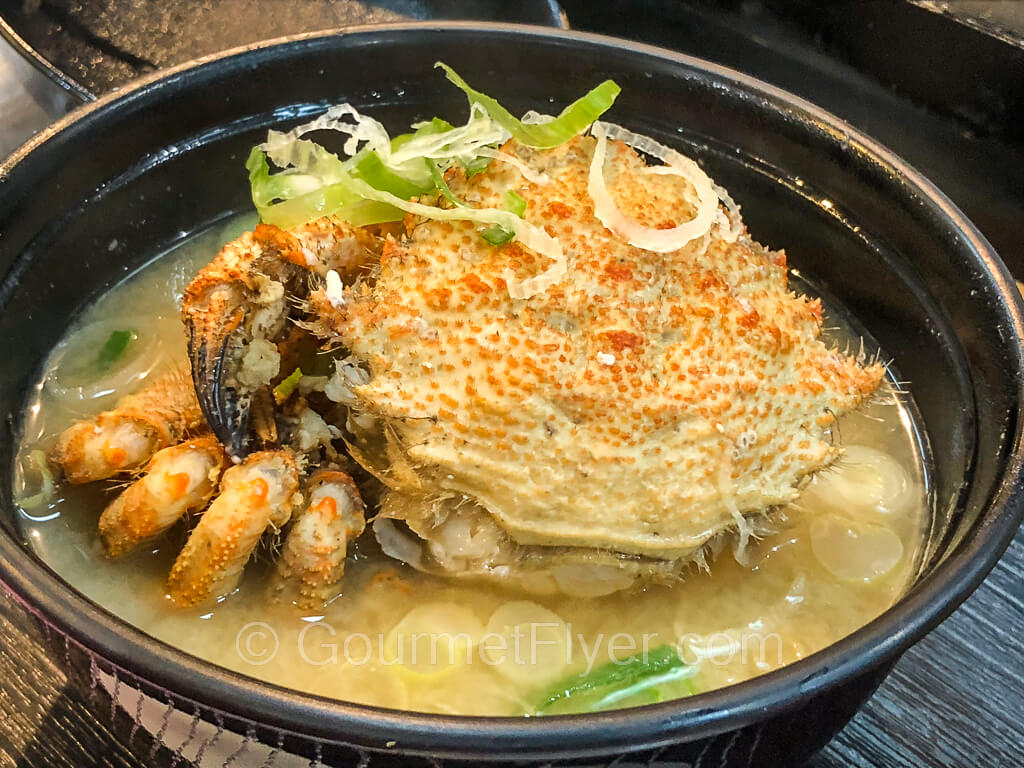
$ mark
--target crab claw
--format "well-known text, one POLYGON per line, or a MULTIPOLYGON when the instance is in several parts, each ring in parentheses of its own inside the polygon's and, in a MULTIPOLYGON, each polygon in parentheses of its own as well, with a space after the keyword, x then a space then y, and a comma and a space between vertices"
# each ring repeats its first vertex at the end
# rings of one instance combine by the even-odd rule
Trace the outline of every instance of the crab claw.
POLYGON ((253 397, 261 388, 265 390, 276 373, 276 340, 284 331, 287 314, 286 295, 299 284, 300 268, 282 256, 276 242, 285 234, 274 228, 259 226, 255 231, 227 244, 212 262, 202 269, 186 290, 183 302, 183 318, 187 331, 194 386, 200 406, 209 425, 230 455, 242 459, 253 449, 255 441, 250 418, 253 397), (265 358, 262 366, 246 366, 252 349, 257 360, 265 358))
POLYGON ((289 333, 302 307, 312 282, 320 282, 333 270, 343 279, 350 279, 362 268, 377 261, 380 251, 380 238, 332 217, 325 217, 288 231, 263 223, 225 246, 213 261, 201 270, 185 292, 182 311, 189 339, 189 351, 196 394, 207 423, 232 457, 244 458, 250 451, 277 443, 270 386, 280 372, 280 355, 277 346, 289 333))
POLYGON ((248 405, 240 395, 238 388, 225 380, 224 371, 235 366, 245 343, 244 333, 240 331, 245 313, 243 306, 244 292, 230 285, 212 287, 200 305, 194 302, 186 312, 185 319, 188 336, 188 351, 192 366, 193 381, 199 403, 208 424, 229 454, 241 458, 248 454, 251 440, 248 405))

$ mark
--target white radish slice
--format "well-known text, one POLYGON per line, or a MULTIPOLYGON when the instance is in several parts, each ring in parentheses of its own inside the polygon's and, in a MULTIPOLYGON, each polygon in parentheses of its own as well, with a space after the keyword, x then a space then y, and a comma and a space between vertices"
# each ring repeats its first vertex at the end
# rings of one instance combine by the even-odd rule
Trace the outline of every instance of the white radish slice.
POLYGON ((845 447, 842 456, 830 469, 817 475, 805 491, 806 496, 820 500, 825 507, 853 516, 860 512, 865 512, 888 515, 900 512, 913 503, 916 497, 916 487, 906 470, 888 454, 877 449, 861 445, 850 445, 845 447))
POLYGON ((491 616, 481 643, 481 657, 504 677, 514 680, 530 679, 539 683, 550 681, 562 675, 568 663, 570 650, 568 646, 569 632, 565 623, 557 614, 532 601, 513 601, 500 606, 491 616))
POLYGON ((98 321, 79 328, 58 344, 54 352, 54 365, 46 380, 46 389, 76 413, 93 413, 110 400, 130 392, 154 372, 162 358, 163 344, 162 339, 171 335, 172 326, 161 317, 146 321, 146 331, 138 332, 138 318, 122 317, 98 321), (126 331, 132 334, 122 354, 105 366, 100 363, 101 350, 113 334, 126 331))
POLYGON ((390 632, 385 641, 382 662, 412 677, 422 679, 436 678, 449 674, 462 665, 474 662, 473 653, 483 633, 483 625, 472 611, 453 602, 437 602, 421 605, 407 613, 390 632))
MULTIPOLYGON (((410 704, 410 694, 405 682, 400 676, 391 673, 373 662, 372 648, 368 645, 364 648, 362 638, 356 635, 350 635, 351 640, 349 653, 350 659, 343 659, 338 669, 338 674, 323 675, 318 684, 318 690, 310 691, 329 698, 337 698, 337 678, 344 678, 351 689, 361 691, 361 701, 376 706, 407 710, 410 704)), ((332 653, 336 639, 323 640, 324 649, 317 648, 317 638, 324 638, 318 629, 316 634, 310 633, 308 641, 310 658, 316 663, 324 663, 324 658, 334 662, 332 653)), ((296 761, 295 768, 301 765, 296 761)))
POLYGON ((814 520, 810 527, 811 547, 815 557, 826 570, 838 579, 847 582, 868 584, 888 574, 900 563, 904 554, 904 546, 899 536, 887 526, 852 521, 833 514, 828 514, 814 520))

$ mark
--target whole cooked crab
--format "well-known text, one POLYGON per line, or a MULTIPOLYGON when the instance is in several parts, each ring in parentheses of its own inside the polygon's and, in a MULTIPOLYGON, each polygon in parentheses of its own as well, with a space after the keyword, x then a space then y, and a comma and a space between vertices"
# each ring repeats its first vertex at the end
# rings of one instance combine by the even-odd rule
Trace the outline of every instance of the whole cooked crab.
MULTIPOLYGON (((837 416, 861 403, 880 383, 884 370, 838 352, 820 341, 821 305, 787 288, 785 256, 751 241, 735 212, 721 208, 709 233, 668 254, 638 248, 597 220, 587 186, 594 139, 580 136, 553 150, 537 151, 510 140, 502 149, 550 180, 529 182, 514 163, 497 161, 470 179, 457 168, 447 174, 451 193, 471 206, 498 208, 509 189, 528 203, 523 217, 563 243, 565 275, 528 298, 512 298, 509 284, 544 272, 550 261, 514 241, 492 246, 473 223, 407 216, 401 226, 356 228, 329 217, 287 231, 264 224, 228 245, 192 282, 183 300, 195 392, 180 372, 62 434, 52 454, 72 483, 102 478, 148 462, 146 473, 104 511, 99 531, 114 556, 171 526, 185 511, 206 508, 170 573, 170 595, 182 605, 229 593, 265 529, 289 526, 278 568, 279 587, 305 602, 325 601, 338 592, 347 544, 363 531, 363 505, 349 472, 352 460, 379 481, 372 529, 384 552, 419 570, 450 577, 488 579, 535 592, 601 595, 647 580, 670 581, 735 535, 741 544, 767 512, 794 499, 807 478, 839 455, 824 431, 837 416), (280 385, 312 342, 336 355, 332 372, 280 385)), ((613 141, 604 167, 612 196, 624 215, 649 229, 669 229, 695 217, 694 189, 681 177, 653 172, 631 148, 613 141)))

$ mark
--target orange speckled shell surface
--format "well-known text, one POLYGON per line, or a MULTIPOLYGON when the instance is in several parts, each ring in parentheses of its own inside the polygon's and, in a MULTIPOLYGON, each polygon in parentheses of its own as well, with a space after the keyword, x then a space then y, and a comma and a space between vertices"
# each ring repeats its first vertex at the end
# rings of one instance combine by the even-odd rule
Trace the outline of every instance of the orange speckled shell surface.
MULTIPOLYGON (((406 238, 386 242, 378 277, 348 290, 345 304, 335 308, 320 291, 312 302, 322 321, 370 370, 372 379, 356 390, 366 409, 384 420, 389 438, 413 470, 386 478, 403 492, 428 498, 467 496, 477 501, 515 541, 524 544, 586 546, 664 558, 684 557, 736 522, 736 514, 752 515, 795 499, 802 477, 828 464, 838 453, 822 433, 834 416, 855 407, 879 386, 884 370, 831 350, 820 340, 821 306, 788 290, 784 256, 731 231, 723 215, 707 237, 666 255, 635 248, 597 221, 586 185, 594 139, 580 137, 556 149, 538 153, 510 142, 505 148, 550 177, 547 185, 528 183, 514 167, 495 160, 488 171, 468 180, 455 173, 450 183, 455 195, 475 207, 501 207, 505 190, 514 189, 528 202, 525 218, 561 240, 569 267, 563 280, 527 300, 512 300, 501 274, 510 265, 519 279, 542 272, 551 262, 513 242, 496 248, 480 237, 477 223, 408 220, 406 238)), ((611 144, 605 171, 611 193, 623 212, 645 226, 669 228, 693 217, 693 187, 678 177, 648 173, 643 160, 623 144, 611 144)))

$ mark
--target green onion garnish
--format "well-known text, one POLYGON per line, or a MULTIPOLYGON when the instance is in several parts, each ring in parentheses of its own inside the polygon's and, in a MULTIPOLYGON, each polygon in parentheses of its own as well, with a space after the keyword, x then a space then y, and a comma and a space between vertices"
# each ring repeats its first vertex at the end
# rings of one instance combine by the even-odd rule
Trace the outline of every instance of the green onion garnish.
MULTIPOLYGON (((494 225, 481 232, 481 237, 492 245, 498 246, 508 242, 514 238, 514 232, 499 225, 494 225)), ((504 196, 503 208, 522 219, 527 206, 526 200, 513 190, 507 190, 504 196)))
POLYGON ((275 386, 273 391, 275 400, 279 405, 289 398, 299 383, 303 376, 302 370, 297 367, 287 377, 282 380, 275 386))
POLYGON ((464 168, 467 179, 472 177, 487 170, 494 158, 480 156, 465 164, 464 168))
POLYGON ((131 342, 137 337, 133 330, 114 330, 109 336, 98 352, 96 358, 96 367, 101 372, 107 372, 116 362, 122 358, 131 342))
POLYGON ((525 213, 527 205, 527 201, 515 191, 510 189, 505 192, 504 199, 504 208, 512 213, 522 218, 525 213))
POLYGON ((16 504, 26 510, 38 507, 50 502, 55 495, 56 483, 46 458, 45 452, 37 449, 30 452, 29 457, 36 467, 40 476, 40 490, 35 494, 15 500, 16 504))
MULTIPOLYGON (((650 703, 661 699, 655 687, 665 683, 684 679, 692 675, 694 670, 681 659, 672 645, 664 645, 645 653, 636 654, 625 659, 609 662, 592 670, 587 676, 573 675, 556 684, 536 709, 536 714, 542 714, 556 703, 568 700, 581 704, 583 710, 596 711, 630 700, 640 703, 650 703)), ((688 694, 697 692, 692 684, 687 683, 688 694)))
POLYGON ((494 246, 499 246, 509 242, 513 239, 515 235, 512 231, 498 225, 493 225, 481 231, 481 237, 490 244, 494 246))

